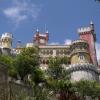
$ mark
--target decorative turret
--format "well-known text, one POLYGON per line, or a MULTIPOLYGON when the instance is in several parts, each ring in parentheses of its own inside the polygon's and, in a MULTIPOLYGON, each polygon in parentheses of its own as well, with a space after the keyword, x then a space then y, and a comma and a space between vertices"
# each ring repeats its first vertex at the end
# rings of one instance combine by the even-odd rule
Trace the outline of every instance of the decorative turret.
POLYGON ((93 21, 90 21, 90 27, 93 32, 94 30, 94 25, 93 21))
POLYGON ((1 40, 1 44, 2 48, 6 48, 11 49, 12 47, 12 39, 13 37, 11 33, 7 33, 7 32, 3 34, 2 33, 1 40))
POLYGON ((80 36, 80 39, 85 40, 88 42, 89 46, 89 51, 91 59, 91 63, 92 63, 97 66, 98 65, 97 62, 96 52, 95 45, 96 39, 96 35, 94 31, 94 25, 92 21, 90 22, 90 26, 88 27, 78 29, 78 32, 80 36))
POLYGON ((38 31, 40 30, 37 30, 34 36, 33 40, 36 45, 47 45, 49 37, 49 34, 47 30, 45 33, 46 34, 42 34, 38 31))
POLYGON ((73 41, 70 48, 71 50, 71 64, 75 64, 84 63, 90 63, 90 57, 88 49, 89 49, 89 46, 87 42, 83 40, 75 40, 77 41, 73 41))
POLYGON ((71 81, 74 82, 82 80, 86 80, 97 81, 99 80, 98 73, 96 66, 92 64, 90 64, 91 62, 91 57, 89 51, 90 53, 89 48, 89 46, 88 41, 84 40, 75 40, 77 41, 73 41, 70 47, 71 55, 70 60, 71 58, 71 65, 68 65, 70 66, 66 69, 69 70, 71 78, 71 81))

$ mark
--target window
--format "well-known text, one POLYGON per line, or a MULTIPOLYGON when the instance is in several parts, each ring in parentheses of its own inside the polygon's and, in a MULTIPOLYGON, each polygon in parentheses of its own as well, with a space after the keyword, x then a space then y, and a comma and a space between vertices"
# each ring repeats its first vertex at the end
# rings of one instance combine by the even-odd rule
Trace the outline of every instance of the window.
POLYGON ((83 54, 79 54, 79 58, 80 60, 84 60, 84 55, 83 54))

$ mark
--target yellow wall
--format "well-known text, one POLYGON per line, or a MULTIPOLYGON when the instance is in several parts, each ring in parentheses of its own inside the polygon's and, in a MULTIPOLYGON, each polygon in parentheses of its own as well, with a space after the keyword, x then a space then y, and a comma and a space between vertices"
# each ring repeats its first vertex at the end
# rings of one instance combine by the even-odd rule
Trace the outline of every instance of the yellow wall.
POLYGON ((7 48, 11 48, 12 44, 12 43, 11 39, 7 38, 6 38, 4 39, 3 39, 1 43, 2 45, 2 47, 7 48))
POLYGON ((11 44, 9 43, 2 43, 2 46, 5 48, 11 48, 11 44))
POLYGON ((78 54, 76 54, 72 55, 71 60, 71 64, 84 63, 90 63, 90 56, 88 54, 84 53, 83 57, 84 55, 84 59, 80 59, 78 54))

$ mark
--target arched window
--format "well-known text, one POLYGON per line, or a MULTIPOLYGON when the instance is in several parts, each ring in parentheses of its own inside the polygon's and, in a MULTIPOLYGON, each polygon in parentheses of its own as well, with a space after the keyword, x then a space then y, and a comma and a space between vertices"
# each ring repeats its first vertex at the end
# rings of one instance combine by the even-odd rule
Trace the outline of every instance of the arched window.
POLYGON ((49 55, 49 50, 47 50, 46 54, 49 55))
POLYGON ((45 64, 45 60, 43 60, 43 64, 45 64))
POLYGON ((52 55, 53 54, 53 50, 50 50, 50 54, 52 55))
POLYGON ((56 50, 56 54, 59 55, 59 50, 56 50))
POLYGON ((46 64, 49 64, 49 61, 47 59, 46 64))
POLYGON ((83 54, 79 54, 79 58, 80 60, 84 60, 85 59, 83 54))

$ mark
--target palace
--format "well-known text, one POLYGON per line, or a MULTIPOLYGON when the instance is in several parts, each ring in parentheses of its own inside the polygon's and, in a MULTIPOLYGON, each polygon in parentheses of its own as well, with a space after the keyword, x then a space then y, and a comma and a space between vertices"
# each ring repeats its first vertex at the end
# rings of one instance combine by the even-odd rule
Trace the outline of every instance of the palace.
MULTIPOLYGON (((89 26, 87 27, 83 27, 78 29, 79 39, 76 40, 71 43, 72 44, 66 45, 50 45, 48 44, 49 36, 49 32, 47 31, 43 34, 38 31, 40 30, 37 30, 33 38, 33 43, 28 43, 27 42, 26 47, 37 47, 39 49, 40 61, 40 68, 43 68, 41 69, 46 70, 48 65, 49 59, 51 57, 67 57, 68 59, 68 63, 63 65, 66 69, 67 70, 69 70, 71 74, 71 80, 74 81, 78 81, 82 79, 89 80, 94 80, 99 81, 99 74, 100 76, 99 69, 97 59, 95 45, 96 40, 96 36, 94 28, 94 25, 92 21, 91 21, 89 26)), ((19 54, 22 49, 22 47, 20 45, 20 41, 19 41, 17 46, 16 49, 13 49, 12 46, 12 41, 13 37, 12 34, 8 33, 3 33, 0 40, 0 52, 1 54, 4 53, 8 54, 13 55, 19 54)))

